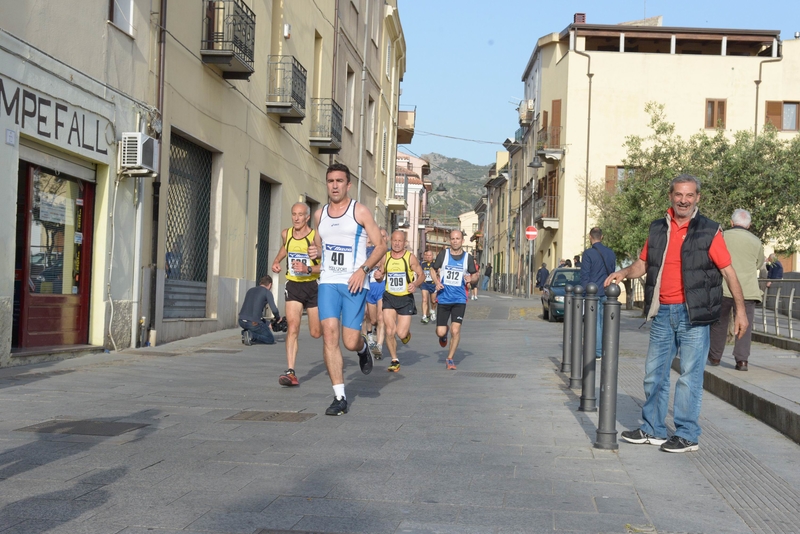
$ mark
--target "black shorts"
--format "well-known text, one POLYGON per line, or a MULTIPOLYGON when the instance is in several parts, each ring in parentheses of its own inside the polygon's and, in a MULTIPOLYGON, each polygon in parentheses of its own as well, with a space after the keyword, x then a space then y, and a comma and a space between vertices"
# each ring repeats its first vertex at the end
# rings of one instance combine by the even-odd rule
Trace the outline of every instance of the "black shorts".
POLYGON ((285 299, 287 302, 291 301, 300 302, 306 308, 314 308, 318 307, 318 289, 319 285, 316 280, 307 282, 299 282, 287 280, 285 284, 285 299))
POLYGON ((383 297, 383 309, 394 309, 398 315, 409 316, 416 315, 417 313, 413 294, 411 294, 400 296, 393 295, 387 292, 384 292, 383 297))
POLYGON ((449 320, 454 323, 462 323, 466 308, 466 303, 448 304, 444 304, 440 302, 437 306, 437 313, 436 322, 437 326, 447 326, 449 320))

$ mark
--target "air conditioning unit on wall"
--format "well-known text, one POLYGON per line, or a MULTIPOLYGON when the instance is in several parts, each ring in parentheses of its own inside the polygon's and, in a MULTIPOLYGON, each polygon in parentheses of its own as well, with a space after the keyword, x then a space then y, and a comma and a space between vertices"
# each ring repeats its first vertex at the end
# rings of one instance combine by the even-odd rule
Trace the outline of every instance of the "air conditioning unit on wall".
POLYGON ((122 138, 119 152, 120 170, 129 172, 133 171, 137 173, 157 173, 158 153, 158 145, 157 140, 142 133, 132 132, 127 132, 122 134, 122 138))

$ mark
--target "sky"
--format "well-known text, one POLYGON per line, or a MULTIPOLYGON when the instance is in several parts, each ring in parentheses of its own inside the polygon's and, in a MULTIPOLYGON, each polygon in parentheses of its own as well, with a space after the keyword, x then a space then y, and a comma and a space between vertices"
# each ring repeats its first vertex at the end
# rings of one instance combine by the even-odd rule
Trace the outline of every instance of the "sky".
POLYGON ((780 30, 782 40, 794 39, 794 32, 800 32, 800 0, 768 0, 764 2, 736 0, 444 0, 397 0, 407 49, 406 70, 401 86, 400 110, 416 109, 415 134, 411 144, 399 146, 399 150, 419 155, 434 152, 482 165, 492 163, 506 138, 512 137, 519 126, 516 108, 523 95, 522 74, 537 41, 543 35, 561 31, 572 22, 574 13, 583 11, 589 24, 610 24, 662 15, 664 26, 773 30, 780 30), (440 136, 447 136, 473 140, 467 141, 440 136))

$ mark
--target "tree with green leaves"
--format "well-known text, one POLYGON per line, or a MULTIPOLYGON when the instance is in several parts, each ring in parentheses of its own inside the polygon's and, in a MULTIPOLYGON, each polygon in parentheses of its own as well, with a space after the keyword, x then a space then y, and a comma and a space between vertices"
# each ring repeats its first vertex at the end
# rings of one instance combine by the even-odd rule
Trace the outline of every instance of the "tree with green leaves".
POLYGON ((720 128, 710 135, 703 131, 686 138, 676 135, 674 124, 667 121, 663 104, 647 103, 645 110, 649 116, 651 133, 645 137, 634 135, 627 137, 624 144, 626 151, 624 179, 620 181, 614 191, 607 191, 604 185, 597 185, 591 189, 589 198, 597 223, 603 230, 605 244, 614 250, 620 260, 632 260, 636 258, 647 237, 649 225, 653 220, 663 217, 669 205, 668 192, 670 181, 679 174, 687 173, 698 177, 702 184, 699 208, 704 215, 727 226, 734 208, 748 209, 752 216, 751 232, 780 252, 790 253, 797 250, 800 239, 800 134, 789 140, 781 139, 775 129, 768 125, 757 135, 750 131, 726 132, 720 128))

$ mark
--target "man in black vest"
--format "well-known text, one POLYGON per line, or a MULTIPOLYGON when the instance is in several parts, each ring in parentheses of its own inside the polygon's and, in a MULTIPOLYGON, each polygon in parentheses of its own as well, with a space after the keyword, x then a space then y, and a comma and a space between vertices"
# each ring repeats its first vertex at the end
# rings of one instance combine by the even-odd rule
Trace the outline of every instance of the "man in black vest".
POLYGON ((630 266, 608 276, 603 284, 618 283, 626 278, 638 278, 646 273, 645 296, 645 310, 648 319, 652 318, 649 347, 645 365, 644 387, 646 399, 642 409, 643 424, 636 430, 622 432, 621 438, 630 443, 659 445, 664 452, 685 452, 698 450, 698 440, 701 432, 698 422, 702 400, 704 367, 710 344, 709 326, 719 320, 722 295, 722 279, 726 281, 734 300, 736 337, 742 337, 748 326, 742 290, 733 267, 719 224, 701 215, 697 209, 700 193, 700 182, 696 177, 683 174, 672 180, 669 192, 671 207, 664 218, 654 221, 650 227, 648 239, 638 259, 630 266), (668 410, 671 364, 680 347, 680 376, 675 388, 674 413, 675 433, 668 441, 665 420, 668 410))

